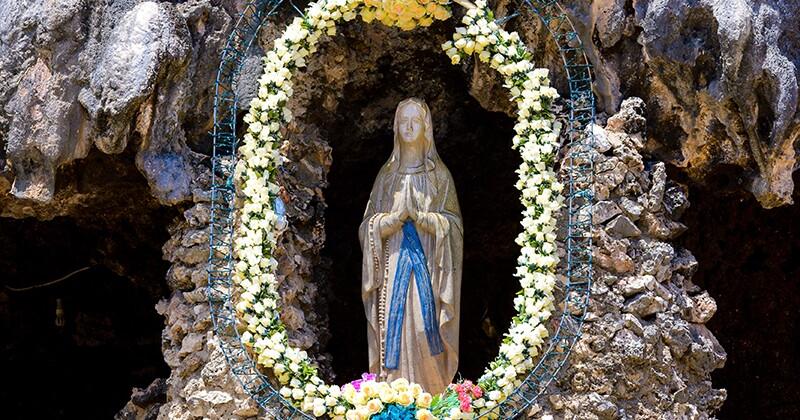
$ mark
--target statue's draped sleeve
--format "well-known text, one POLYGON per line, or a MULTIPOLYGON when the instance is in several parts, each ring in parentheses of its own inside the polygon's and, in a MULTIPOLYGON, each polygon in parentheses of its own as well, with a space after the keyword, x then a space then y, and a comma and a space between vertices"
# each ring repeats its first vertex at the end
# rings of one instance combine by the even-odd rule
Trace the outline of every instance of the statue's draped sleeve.
POLYGON ((381 198, 383 193, 382 182, 384 178, 382 171, 376 178, 369 199, 362 222, 359 228, 359 239, 362 249, 362 298, 364 303, 365 313, 368 323, 368 339, 370 343, 379 338, 379 330, 377 292, 383 283, 383 275, 385 267, 383 243, 380 233, 380 227, 382 220, 388 213, 381 212, 381 198))
POLYGON ((437 244, 433 257, 433 261, 429 262, 434 281, 435 292, 439 298, 439 323, 445 345, 449 348, 447 360, 447 370, 453 374, 457 371, 458 359, 459 321, 461 289, 461 274, 463 255, 463 224, 455 187, 451 174, 442 164, 437 172, 437 177, 441 177, 441 181, 437 183, 442 191, 437 195, 439 199, 428 212, 421 213, 418 217, 418 223, 421 229, 434 237, 437 244))

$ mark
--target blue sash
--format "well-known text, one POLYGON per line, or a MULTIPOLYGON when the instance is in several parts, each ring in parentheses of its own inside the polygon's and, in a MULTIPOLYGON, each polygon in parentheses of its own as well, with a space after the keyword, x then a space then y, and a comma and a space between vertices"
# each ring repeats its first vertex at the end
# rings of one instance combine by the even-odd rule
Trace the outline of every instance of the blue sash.
POLYGON ((389 312, 384 365, 388 369, 398 369, 401 344, 402 329, 409 284, 412 270, 415 274, 416 284, 421 304, 425 331, 431 355, 436 355, 442 353, 444 349, 439 330, 438 319, 435 312, 435 305, 430 277, 427 267, 426 258, 416 229, 412 220, 406 220, 403 226, 403 239, 398 260, 389 312))

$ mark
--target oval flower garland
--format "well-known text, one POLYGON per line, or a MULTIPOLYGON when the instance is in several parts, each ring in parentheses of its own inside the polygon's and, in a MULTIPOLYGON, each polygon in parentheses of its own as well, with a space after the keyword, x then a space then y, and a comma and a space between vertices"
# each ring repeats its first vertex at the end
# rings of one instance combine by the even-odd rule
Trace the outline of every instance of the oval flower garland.
POLYGON ((554 306, 555 269, 558 261, 556 254, 556 216, 563 204, 562 189, 552 168, 558 146, 550 105, 558 95, 549 84, 547 69, 534 69, 528 51, 516 33, 507 33, 494 22, 493 13, 482 0, 468 10, 452 40, 441 46, 454 64, 473 55, 501 73, 518 109, 513 146, 522 156, 517 185, 525 208, 522 221, 523 231, 515 241, 522 247, 516 274, 522 287, 514 301, 517 314, 503 340, 499 354, 476 384, 467 381, 451 385, 442 395, 432 396, 419 386, 402 379, 390 383, 376 382, 374 375, 366 374, 361 379, 342 386, 325 384, 307 353, 289 345, 286 330, 281 320, 275 273, 277 262, 273 256, 277 240, 275 229, 277 218, 273 205, 279 191, 275 173, 284 160, 278 149, 282 139, 281 127, 293 118, 286 104, 292 93, 292 77, 295 70, 305 66, 307 57, 314 53, 321 36, 336 34, 336 21, 350 21, 359 15, 366 23, 376 19, 385 24, 409 29, 449 18, 450 10, 442 0, 320 0, 309 4, 303 17, 295 18, 265 57, 264 75, 260 76, 258 93, 244 119, 247 125, 234 176, 243 201, 239 210, 234 242, 236 262, 233 277, 240 293, 236 308, 243 330, 241 338, 256 356, 257 365, 270 369, 281 386, 280 394, 301 410, 317 417, 327 416, 337 420, 411 418, 419 420, 472 418, 485 414, 496 417, 490 412, 518 387, 532 367, 548 333, 544 324, 551 316, 554 306))

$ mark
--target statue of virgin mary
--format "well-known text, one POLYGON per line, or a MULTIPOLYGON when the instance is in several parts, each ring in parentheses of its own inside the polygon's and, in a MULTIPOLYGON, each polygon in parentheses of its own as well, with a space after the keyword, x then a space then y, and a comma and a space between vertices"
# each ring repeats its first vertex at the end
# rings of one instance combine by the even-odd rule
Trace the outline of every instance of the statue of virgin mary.
POLYGON ((368 322, 369 370, 385 381, 404 378, 422 385, 426 391, 435 394, 443 391, 451 383, 458 366, 459 325, 463 240, 463 225, 452 176, 436 151, 430 110, 425 102, 411 97, 397 104, 394 122, 394 147, 391 155, 376 177, 359 231, 359 237, 363 254, 362 271, 362 297, 368 322))

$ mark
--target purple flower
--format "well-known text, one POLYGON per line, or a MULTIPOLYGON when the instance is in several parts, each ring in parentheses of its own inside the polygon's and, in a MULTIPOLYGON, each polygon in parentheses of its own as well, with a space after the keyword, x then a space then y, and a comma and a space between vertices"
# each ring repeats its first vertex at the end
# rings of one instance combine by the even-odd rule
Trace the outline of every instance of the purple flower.
POLYGON ((356 391, 360 391, 360 388, 363 381, 360 379, 350 382, 352 384, 356 391))
POLYGON ((359 379, 355 380, 350 383, 357 391, 360 391, 361 384, 364 382, 371 381, 375 381, 377 377, 377 375, 376 374, 368 373, 363 373, 361 379, 359 379))

